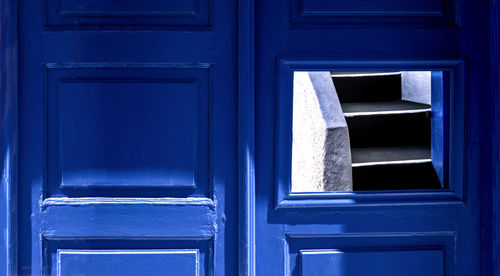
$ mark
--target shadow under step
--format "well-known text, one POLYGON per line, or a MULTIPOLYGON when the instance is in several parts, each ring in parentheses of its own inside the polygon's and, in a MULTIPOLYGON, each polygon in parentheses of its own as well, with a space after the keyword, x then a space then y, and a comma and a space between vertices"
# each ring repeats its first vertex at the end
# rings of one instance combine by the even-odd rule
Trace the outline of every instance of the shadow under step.
MULTIPOLYGON (((389 113, 382 112, 376 113, 362 114, 350 116, 346 116, 346 120, 348 127, 351 147, 380 147, 393 146, 416 145, 424 145, 429 146, 431 138, 430 133, 431 126, 430 111, 425 110, 409 111, 397 111, 389 113)), ((346 115, 350 115, 348 112, 346 115)))
POLYGON ((432 189, 441 189, 442 187, 437 175, 431 162, 395 164, 384 164, 365 166, 352 167, 353 177, 353 190, 356 191, 394 190, 409 190, 432 189))
POLYGON ((351 154, 352 162, 354 167, 358 166, 381 163, 402 162, 418 161, 422 162, 423 160, 430 161, 431 159, 431 150, 429 146, 405 146, 403 147, 377 147, 355 148, 351 148, 351 154))
POLYGON ((392 101, 401 99, 401 72, 394 72, 396 73, 384 74, 366 74, 362 75, 358 74, 350 75, 332 75, 332 79, 340 101, 341 103, 356 102, 361 102, 392 101))

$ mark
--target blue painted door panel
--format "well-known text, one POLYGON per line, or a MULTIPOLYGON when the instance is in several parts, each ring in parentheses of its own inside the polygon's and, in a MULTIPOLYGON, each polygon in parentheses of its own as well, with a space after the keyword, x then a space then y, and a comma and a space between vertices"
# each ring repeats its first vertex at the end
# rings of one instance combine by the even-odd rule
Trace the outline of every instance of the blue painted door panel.
POLYGON ((300 250, 301 264, 301 275, 313 276, 342 275, 348 276, 363 275, 384 275, 389 276, 406 275, 410 276, 429 275, 444 275, 442 250, 431 250, 393 251, 384 251, 378 252, 374 251, 346 252, 338 250, 300 250))
POLYGON ((209 103, 212 94, 209 87, 209 67, 204 65, 199 68, 186 69, 172 68, 77 68, 69 70, 51 67, 47 69, 47 111, 48 121, 47 125, 48 139, 47 156, 48 174, 48 193, 81 196, 202 196, 207 197, 210 191, 208 178, 209 172, 209 103))
POLYGON ((150 82, 146 80, 130 81, 121 80, 103 81, 61 81, 58 85, 57 97, 59 114, 53 119, 59 123, 57 133, 59 140, 58 151, 61 187, 163 187, 196 187, 195 174, 197 167, 198 146, 196 142, 198 111, 197 86, 196 82, 154 81, 150 82))
POLYGON ((480 275, 480 209, 481 181, 488 181, 488 158, 482 160, 479 149, 488 134, 483 129, 481 106, 487 105, 486 96, 481 91, 488 91, 487 66, 488 52, 488 31, 478 32, 479 29, 488 29, 488 5, 459 0, 434 1, 392 0, 382 1, 256 0, 256 65, 255 154, 256 192, 255 227, 256 275, 480 275), (444 132, 435 136, 440 142, 433 155, 449 151, 449 156, 442 155, 438 165, 442 176, 449 174, 449 184, 443 190, 305 193, 291 193, 290 182, 291 146, 292 137, 291 128, 292 103, 282 99, 292 99, 293 71, 434 71, 450 75, 447 84, 454 95, 443 95, 443 114, 441 123, 449 123, 449 138, 444 132))
POLYGON ((171 250, 58 250, 56 258, 58 267, 53 273, 60 273, 57 275, 93 275, 97 276, 112 275, 159 275, 197 275, 199 269, 198 264, 198 254, 197 250, 171 250))
POLYGON ((170 0, 164 1, 150 0, 137 2, 133 1, 120 2, 114 1, 105 1, 91 0, 87 1, 79 0, 49 0, 47 3, 47 9, 43 9, 43 18, 48 26, 73 25, 89 24, 92 25, 115 25, 138 26, 157 25, 165 27, 192 26, 200 26, 209 27, 211 23, 211 10, 213 7, 213 1, 186 0, 182 1, 176 1, 170 0))
POLYGON ((19 79, 19 244, 18 271, 20 275, 237 275, 237 196, 237 92, 237 59, 236 2, 227 0, 188 1, 84 1, 80 0, 44 1, 21 0, 19 4, 19 79))

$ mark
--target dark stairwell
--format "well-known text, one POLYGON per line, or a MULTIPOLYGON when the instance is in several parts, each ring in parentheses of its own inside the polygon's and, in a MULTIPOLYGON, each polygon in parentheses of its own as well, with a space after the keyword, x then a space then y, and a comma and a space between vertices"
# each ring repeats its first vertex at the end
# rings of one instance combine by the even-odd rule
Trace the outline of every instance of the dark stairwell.
POLYGON ((411 102, 402 100, 401 73, 375 74, 340 74, 332 73, 332 77, 347 123, 349 132, 352 158, 353 187, 354 191, 373 190, 441 189, 442 187, 431 161, 431 134, 430 105, 411 102))

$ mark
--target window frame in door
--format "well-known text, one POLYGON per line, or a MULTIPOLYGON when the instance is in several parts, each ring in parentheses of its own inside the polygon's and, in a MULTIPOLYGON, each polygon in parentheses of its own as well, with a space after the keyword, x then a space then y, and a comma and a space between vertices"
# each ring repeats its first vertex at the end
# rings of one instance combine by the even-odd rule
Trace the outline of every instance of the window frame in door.
POLYGON ((278 69, 276 103, 275 177, 276 194, 275 209, 287 208, 350 207, 373 205, 414 205, 429 204, 433 205, 454 204, 465 204, 464 189, 466 183, 465 165, 466 161, 465 148, 466 118, 467 114, 465 102, 465 61, 461 59, 374 59, 370 58, 357 59, 321 58, 315 57, 309 58, 279 57, 278 62, 278 69), (297 71, 385 71, 440 71, 447 72, 450 77, 449 91, 444 91, 449 100, 449 107, 443 107, 449 111, 449 131, 448 152, 443 152, 449 156, 449 179, 448 186, 441 190, 403 191, 317 192, 308 192, 292 193, 291 185, 292 121, 292 106, 293 74, 297 71))

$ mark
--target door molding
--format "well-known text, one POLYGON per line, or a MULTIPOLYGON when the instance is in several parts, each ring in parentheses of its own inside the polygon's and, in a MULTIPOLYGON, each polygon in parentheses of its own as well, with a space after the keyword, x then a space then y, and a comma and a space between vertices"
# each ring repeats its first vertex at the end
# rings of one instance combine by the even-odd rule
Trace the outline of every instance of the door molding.
POLYGON ((17 103, 18 75, 18 65, 17 6, 18 2, 15 0, 0 0, 0 17, 2 20, 0 35, 0 66, 1 70, 0 83, 0 123, 1 131, 0 146, 1 166, 2 172, 0 186, 0 227, 4 237, 0 241, 0 275, 17 275, 17 179, 17 158, 18 154, 17 143, 18 120, 17 122, 18 107, 17 103))
POLYGON ((255 40, 254 29, 255 23, 254 0, 239 0, 238 3, 238 148, 239 210, 238 214, 239 218, 239 275, 251 276, 255 275, 255 166, 254 162, 255 150, 254 140, 255 132, 255 124, 254 120, 255 106, 255 40))
POLYGON ((482 245, 486 247, 485 253, 487 252, 483 258, 483 274, 500 275, 500 197, 500 146, 498 142, 500 138, 500 44, 500 5, 499 1, 493 0, 490 3, 490 11, 491 65, 491 99, 493 115, 491 129, 493 130, 492 151, 493 172, 491 184, 492 183, 490 198, 486 200, 482 207, 483 225, 488 233, 483 241, 482 245))
POLYGON ((354 59, 323 57, 279 57, 278 66, 276 109, 275 176, 276 196, 275 209, 288 208, 306 208, 313 209, 324 207, 330 208, 391 206, 432 205, 463 205, 465 201, 465 195, 464 190, 467 185, 465 175, 466 157, 464 149, 466 141, 465 139, 467 111, 465 104, 465 73, 466 61, 462 59, 441 59, 431 58, 409 59, 376 59, 372 58, 354 59), (450 88, 443 92, 448 100, 450 105, 446 107, 449 118, 448 122, 450 135, 447 141, 445 154, 449 156, 450 164, 449 173, 450 177, 449 186, 445 189, 437 191, 413 192, 385 192, 371 193, 341 192, 291 193, 291 120, 292 116, 291 103, 291 92, 293 88, 293 73, 297 71, 358 71, 357 70, 374 71, 381 70, 396 71, 403 70, 425 71, 432 70, 448 72, 450 76, 450 88))

